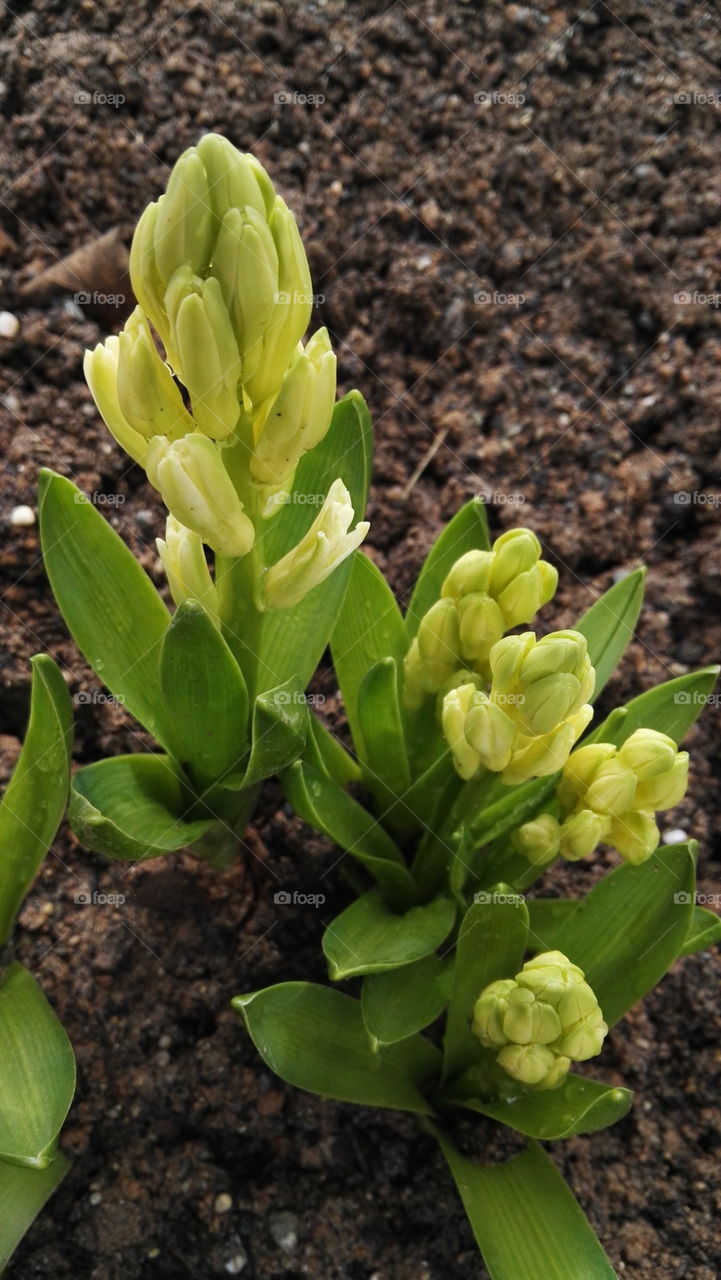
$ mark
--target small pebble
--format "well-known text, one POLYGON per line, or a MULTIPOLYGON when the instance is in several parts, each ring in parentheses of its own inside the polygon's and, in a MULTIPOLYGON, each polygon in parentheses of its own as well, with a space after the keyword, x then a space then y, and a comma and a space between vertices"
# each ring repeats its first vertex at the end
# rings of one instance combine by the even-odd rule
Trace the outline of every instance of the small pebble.
POLYGON ((233 1257, 227 1260, 225 1264, 225 1271, 231 1275, 239 1275, 245 1268, 248 1261, 247 1255, 244 1250, 235 1253, 233 1257))
POLYGON ((95 1191, 90 1195, 89 1200, 91 1206, 95 1206, 99 1205, 102 1201, 102 1195, 99 1191, 95 1191))
POLYGON ((270 1233, 274 1241, 282 1251, 289 1254, 295 1251, 298 1241, 298 1218, 292 1213, 285 1211, 271 1214, 269 1218, 270 1233))
POLYGON ((20 323, 17 317, 13 313, 6 311, 0 311, 0 337, 8 339, 13 339, 18 335, 20 328, 20 323))
POLYGON ((214 1212, 217 1214, 225 1214, 229 1212, 232 1207, 233 1203, 232 1197, 228 1193, 223 1193, 216 1196, 214 1203, 214 1212))
POLYGON ((685 842, 689 838, 687 832, 680 828, 675 828, 663 833, 662 838, 663 843, 667 845, 679 844, 685 842))
POLYGON ((343 184, 338 180, 336 180, 331 183, 329 190, 330 194, 336 198, 339 198, 343 193, 343 184))
POLYGON ((10 515, 10 524, 16 527, 29 527, 35 524, 36 517, 33 509, 27 505, 19 505, 13 509, 10 515))

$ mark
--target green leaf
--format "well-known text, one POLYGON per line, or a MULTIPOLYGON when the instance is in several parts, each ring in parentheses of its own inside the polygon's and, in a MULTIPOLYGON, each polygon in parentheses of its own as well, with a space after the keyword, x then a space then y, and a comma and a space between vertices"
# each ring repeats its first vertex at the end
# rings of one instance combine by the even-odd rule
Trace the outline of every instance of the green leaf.
POLYGON ((632 1105, 633 1095, 629 1090, 609 1086, 604 1083, 570 1073, 560 1088, 544 1091, 534 1091, 509 1080, 508 1096, 488 1099, 474 1096, 461 1096, 462 1091, 472 1090, 473 1068, 454 1091, 444 1093, 444 1099, 452 1100, 458 1106, 490 1117, 528 1136, 545 1141, 553 1141, 580 1134, 592 1133, 608 1127, 624 1117, 632 1105))
POLYGON ((213 818, 192 818, 193 798, 183 785, 171 761, 165 755, 133 754, 103 760, 81 769, 74 777, 71 792, 69 817, 74 832, 86 847, 113 859, 135 861, 159 856, 191 845, 215 824, 213 818))
POLYGON ((163 639, 160 656, 160 684, 172 726, 172 755, 187 771, 200 790, 215 782, 227 781, 229 776, 239 772, 248 742, 248 696, 242 673, 227 644, 200 603, 186 600, 178 609, 163 639))
POLYGON ((361 685, 371 667, 382 658, 393 657, 400 668, 408 645, 403 619, 394 596, 381 572, 366 555, 358 550, 354 555, 348 589, 331 638, 332 659, 342 694, 347 718, 358 754, 364 759, 362 734, 360 730, 358 701, 361 685))
POLYGON ((420 1035, 373 1053, 362 1020, 360 1002, 331 989, 304 982, 289 982, 236 998, 231 1002, 243 1019, 261 1057, 276 1074, 295 1086, 323 1096, 357 1104, 404 1110, 430 1116, 431 1108, 419 1089, 438 1068, 439 1052, 420 1035))
POLYGON ((443 1134, 435 1132, 452 1173, 476 1240, 492 1280, 616 1280, 615 1273, 575 1198, 552 1161, 538 1145, 532 1142, 522 1154, 501 1165, 481 1167, 460 1154, 443 1134))
POLYGON ((326 929, 323 938, 323 949, 328 961, 331 980, 338 981, 365 974, 377 973, 402 967, 431 954, 445 940, 453 926, 457 909, 449 898, 438 898, 426 905, 413 907, 402 915, 389 911, 379 890, 373 890, 361 897, 340 914, 326 929))
POLYGON ((407 611, 405 622, 409 642, 413 639, 423 616, 440 596, 442 583, 455 561, 470 550, 490 550, 490 541, 485 507, 482 498, 475 497, 463 506, 441 533, 433 545, 423 565, 407 611))
POLYGON ((362 777, 362 771, 356 760, 345 748, 340 741, 315 715, 311 714, 309 720, 309 732, 303 758, 316 769, 342 787, 351 782, 359 782, 362 777))
POLYGON ((0 946, 8 940, 17 912, 54 838, 66 807, 69 785, 72 742, 72 715, 69 695, 61 673, 49 657, 40 654, 32 659, 33 670, 30 717, 23 747, 0 807, 0 946))
POLYGON ((471 1031, 471 1022, 474 1005, 484 988, 491 982, 501 978, 512 977, 520 970, 527 938, 528 914, 524 902, 508 886, 498 885, 491 891, 476 895, 476 902, 467 911, 460 926, 455 954, 454 975, 444 1039, 444 1079, 451 1078, 459 1074, 479 1057, 481 1047, 479 1040, 471 1031))
POLYGON ((647 691, 630 701, 626 706, 611 714, 593 734, 594 741, 607 741, 619 746, 639 727, 654 729, 664 733, 680 743, 708 702, 720 670, 719 666, 710 666, 674 679, 647 691))
POLYGON ((4 1269, 16 1248, 43 1207, 62 1181, 70 1166, 70 1162, 62 1153, 58 1153, 50 1165, 41 1170, 10 1165, 0 1162, 0 1273, 4 1269))
POLYGON ((558 949, 556 939, 558 932, 567 922, 574 911, 578 909, 581 899, 526 899, 529 913, 529 944, 535 952, 558 949))
POLYGON ((397 969, 370 975, 364 979, 361 994, 362 1017, 373 1047, 392 1044, 410 1037, 432 1023, 442 1012, 448 1000, 448 983, 449 967, 436 955, 429 955, 419 960, 397 969))
POLYGON ((574 627, 586 637, 590 660, 596 671, 596 685, 593 697, 594 701, 609 679, 632 638, 643 600, 646 569, 641 567, 629 574, 611 587, 584 613, 574 627))
MULTIPOLYGON (((477 846, 485 846, 531 819, 557 787, 560 777, 560 772, 548 777, 537 778, 513 787, 495 786, 489 797, 491 804, 486 803, 468 822, 468 838, 477 846), (495 799, 496 794, 501 798, 495 799)), ((472 796, 472 783, 467 783, 460 804, 467 804, 467 797, 472 796)), ((484 867, 484 878, 493 874, 488 867, 484 867)))
POLYGON ((145 572, 108 522, 70 481, 47 470, 41 470, 39 516, 44 563, 57 603, 75 642, 100 679, 165 748, 169 746, 170 730, 159 682, 160 645, 170 620, 169 613, 145 572))
POLYGON ((0 1160, 37 1169, 46 1167, 53 1159, 58 1135, 72 1101, 75 1087, 75 1063, 71 1045, 61 1024, 31 973, 19 963, 13 963, 0 981, 0 1042, 2 1046, 0 1102, 0 1160))
MULTIPOLYGON (((398 692, 398 670, 395 658, 384 658, 375 663, 366 674, 361 686, 358 707, 358 723, 360 732, 361 756, 366 763, 365 774, 366 782, 382 811, 392 810, 399 799, 403 800, 411 788, 411 777, 398 692)), ((383 819, 386 825, 393 826, 393 816, 391 811, 383 819)), ((402 820, 404 805, 400 803, 397 816, 402 820)))
POLYGON ((582 968, 599 1001, 605 1019, 611 1026, 657 984, 681 951, 689 932, 694 892, 694 843, 662 847, 640 866, 623 865, 603 878, 556 933, 556 947, 582 968))
MULTIPOLYGON (((330 429, 324 439, 301 460, 295 478, 292 499, 269 523, 263 536, 262 551, 267 564, 273 564, 300 541, 318 514, 320 501, 336 478, 342 478, 350 493, 357 521, 363 519, 370 479, 370 454, 372 430, 366 405, 361 395, 354 390, 336 405, 330 429), (305 496, 309 501, 298 501, 305 496)), ((322 584, 314 588, 296 607, 268 612, 263 618, 259 667, 259 693, 298 675, 304 688, 318 665, 342 605, 351 571, 351 560, 347 559, 322 584)))
POLYGON ((254 703, 251 754, 242 787, 247 788, 274 774, 280 774, 304 751, 310 715, 301 680, 297 677, 291 677, 282 685, 259 695, 254 703))
POLYGON ((284 783, 287 798, 301 818, 328 836, 346 852, 362 863, 382 888, 390 904, 394 906, 410 905, 416 898, 416 886, 397 846, 372 816, 338 786, 311 766, 297 761, 285 774, 284 783))
POLYGON ((721 918, 714 912, 701 907, 695 906, 691 914, 689 931, 679 954, 681 956, 689 955, 706 949, 715 944, 721 943, 721 918))

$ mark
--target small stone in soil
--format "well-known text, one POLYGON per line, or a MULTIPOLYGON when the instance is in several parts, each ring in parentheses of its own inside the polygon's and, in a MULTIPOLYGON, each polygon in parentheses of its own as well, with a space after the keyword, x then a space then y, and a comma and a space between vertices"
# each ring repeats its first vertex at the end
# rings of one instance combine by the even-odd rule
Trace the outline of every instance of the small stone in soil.
POLYGON ((214 1212, 220 1215, 228 1213, 232 1207, 233 1203, 232 1198, 228 1193, 223 1193, 216 1196, 214 1203, 214 1212))
POLYGON ((225 1262, 225 1271, 230 1275, 239 1275, 245 1268, 248 1262, 248 1258, 244 1249, 240 1246, 234 1255, 225 1262))
POLYGON ((271 1214, 269 1218, 269 1224, 271 1236, 280 1249, 289 1254, 295 1251, 298 1241, 298 1220, 295 1215, 286 1211, 271 1214))
POLYGON ((20 505, 12 509, 10 516, 10 523, 15 527, 29 527, 35 524, 35 512, 30 506, 24 505, 20 505))
POLYGON ((685 842, 688 838, 688 833, 680 828, 675 828, 663 833, 662 836, 662 842, 667 845, 679 844, 685 842))
POLYGON ((12 339, 16 337, 20 329, 20 324, 18 319, 13 313, 6 311, 0 311, 0 337, 7 339, 12 339))

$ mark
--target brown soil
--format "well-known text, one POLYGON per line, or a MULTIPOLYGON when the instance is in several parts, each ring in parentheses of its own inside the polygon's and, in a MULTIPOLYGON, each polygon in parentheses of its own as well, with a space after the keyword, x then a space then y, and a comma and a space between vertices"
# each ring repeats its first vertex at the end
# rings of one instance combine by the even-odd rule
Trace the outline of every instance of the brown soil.
MULTIPOLYGON (((99 685, 70 644, 42 573, 36 530, 10 526, 10 509, 35 500, 37 466, 48 464, 115 503, 104 508, 153 575, 161 508, 140 472, 120 456, 99 426, 81 372, 81 354, 114 324, 65 292, 31 304, 21 289, 60 258, 117 226, 126 237, 143 206, 163 188, 170 163, 205 130, 218 129, 259 156, 299 215, 345 387, 360 386, 378 427, 370 547, 404 598, 433 535, 471 493, 489 494, 495 533, 519 520, 535 527, 562 572, 554 623, 565 624, 638 558, 650 564, 648 599, 637 640, 604 701, 608 705, 721 653, 719 508, 692 495, 718 495, 721 328, 714 301, 719 245, 718 107, 703 98, 718 83, 719 35, 716 16, 687 3, 562 5, 396 3, 210 3, 20 0, 3 14, 0 306, 19 315, 19 336, 0 340, 4 534, 0 744, 9 768, 27 712, 28 656, 46 648, 64 665, 72 689, 94 698, 77 706, 77 760, 133 749, 143 740, 119 709, 98 700, 99 685), (277 93, 324 96, 323 103, 273 101, 277 93), (476 103, 477 93, 525 97, 476 103)), ((64 831, 22 915, 18 951, 36 971, 69 1030, 79 1061, 79 1089, 63 1142, 76 1161, 63 1187, 27 1237, 8 1273, 12 1280, 152 1280, 231 1275, 326 1280, 463 1280, 485 1274, 440 1156, 406 1117, 330 1104, 285 1087, 266 1071, 227 1006, 233 993, 290 977, 324 978, 318 939, 343 893, 318 912, 276 907, 274 887, 317 887, 333 853, 302 831, 270 788, 239 866, 219 876, 185 856, 130 872, 82 852, 64 831), (123 907, 77 906, 73 895, 82 887, 126 895, 123 907)), ((632 1115, 609 1132, 558 1145, 554 1151, 622 1276, 713 1280, 721 1263, 716 1172, 721 1074, 718 953, 679 962, 657 992, 613 1033, 600 1072, 638 1090, 632 1115)), ((710 706, 689 740, 695 769, 690 794, 669 821, 701 839, 701 890, 718 892, 718 707, 710 706)), ((481 1152, 491 1128, 466 1126, 464 1139, 481 1152)), ((332 675, 323 673, 317 685, 337 711, 332 675)), ((572 893, 603 869, 566 875, 572 893)), ((95 279, 79 279, 78 289, 107 292, 95 279)))

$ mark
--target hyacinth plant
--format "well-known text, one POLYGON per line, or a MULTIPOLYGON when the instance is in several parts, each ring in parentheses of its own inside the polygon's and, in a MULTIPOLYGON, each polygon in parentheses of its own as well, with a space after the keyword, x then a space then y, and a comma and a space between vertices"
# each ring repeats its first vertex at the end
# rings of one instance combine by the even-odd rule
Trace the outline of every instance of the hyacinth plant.
POLYGON ((365 880, 356 899, 324 928, 323 947, 331 980, 345 989, 293 981, 237 997, 233 1003, 267 1064, 296 1086, 347 1102, 407 1110, 440 1142, 492 1280, 607 1280, 615 1272, 576 1202, 540 1142, 603 1129, 628 1113, 632 1094, 574 1067, 600 1055, 608 1029, 656 984, 674 961, 721 938, 718 917, 694 905, 695 844, 661 844, 655 815, 676 805, 686 789, 689 756, 677 748, 714 685, 719 668, 708 668, 648 690, 592 728, 593 706, 632 636, 642 602, 644 571, 633 571, 600 597, 572 628, 539 636, 529 627, 554 594, 557 576, 530 529, 513 529, 490 544, 483 505, 474 499, 444 530, 427 558, 404 618, 381 573, 363 553, 355 553, 350 585, 332 639, 332 653, 355 749, 322 768, 307 755, 287 769, 285 789, 298 814, 337 843, 365 880), (449 1121, 464 1111, 501 1123, 529 1140, 523 1152, 500 1164, 467 1157, 451 1140, 449 1121), (600 843, 616 849, 621 861, 585 897, 544 897, 534 886, 555 861, 590 858, 600 843))
POLYGON ((32 973, 14 958, 13 937, 15 918, 57 831, 66 806, 69 786, 72 718, 69 693, 58 669, 46 655, 34 657, 30 717, 23 748, 0 806, 0 1272, 40 1209, 62 1180, 69 1164, 57 1147, 58 1135, 71 1103, 75 1086, 75 1058, 66 1034, 32 973))
POLYGON ((336 363, 325 328, 302 343, 312 309, 312 281, 296 221, 258 161, 212 133, 178 159, 164 194, 144 211, 132 240, 130 274, 138 304, 122 330, 86 354, 85 373, 97 407, 118 444, 143 468, 169 510, 164 536, 156 542, 175 607, 172 615, 142 567, 94 505, 68 480, 47 470, 41 476, 40 525, 45 565, 59 606, 81 652, 113 695, 157 739, 163 753, 140 752, 100 761, 80 770, 72 782, 70 817, 74 829, 86 846, 115 859, 136 860, 187 847, 219 865, 235 852, 262 780, 295 759, 310 733, 321 756, 334 746, 318 722, 310 723, 304 689, 327 643, 347 584, 349 556, 369 527, 362 520, 371 468, 368 414, 357 392, 336 404, 336 363))

